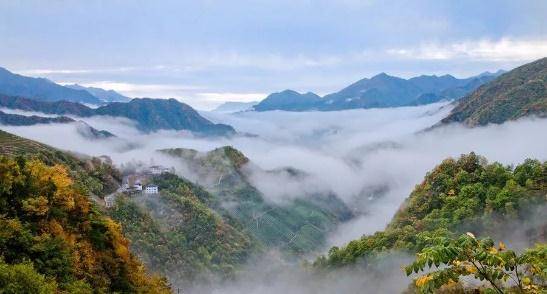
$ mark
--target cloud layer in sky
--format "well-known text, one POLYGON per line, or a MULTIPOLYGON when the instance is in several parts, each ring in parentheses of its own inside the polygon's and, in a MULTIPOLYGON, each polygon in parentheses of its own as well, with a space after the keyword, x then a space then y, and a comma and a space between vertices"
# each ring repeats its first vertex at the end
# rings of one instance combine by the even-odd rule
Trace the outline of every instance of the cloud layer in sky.
POLYGON ((432 0, 408 1, 310 1, 306 0, 286 1, 141 1, 136 4, 132 1, 36 1, 0 1, 0 65, 17 72, 48 77, 55 81, 91 85, 104 85, 131 96, 168 96, 180 99, 202 109, 212 108, 223 100, 249 101, 262 98, 265 94, 289 88, 323 94, 338 90, 356 80, 382 72, 408 77, 421 74, 450 74, 468 76, 488 70, 509 69, 544 55, 547 41, 547 2, 540 0, 504 1, 436 1, 432 0))

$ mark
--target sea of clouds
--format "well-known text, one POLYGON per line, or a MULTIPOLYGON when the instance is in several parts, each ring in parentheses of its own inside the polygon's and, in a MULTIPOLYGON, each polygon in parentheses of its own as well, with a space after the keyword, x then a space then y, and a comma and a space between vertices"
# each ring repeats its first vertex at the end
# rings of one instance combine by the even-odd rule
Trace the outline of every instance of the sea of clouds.
MULTIPOLYGON (((277 203, 322 192, 334 193, 354 210, 356 217, 340 226, 328 238, 325 250, 334 245, 340 246, 363 235, 382 230, 416 184, 420 183, 427 172, 447 157, 456 157, 463 153, 476 152, 491 161, 498 161, 508 165, 518 164, 527 158, 547 160, 547 119, 527 118, 498 125, 470 128, 455 124, 431 128, 450 112, 454 105, 444 102, 415 107, 319 112, 286 112, 282 111, 226 113, 205 112, 201 113, 212 121, 231 125, 241 134, 230 138, 207 138, 195 136, 187 132, 161 131, 145 134, 138 131, 131 120, 100 116, 80 119, 97 129, 109 131, 118 137, 109 139, 90 140, 77 133, 77 124, 48 124, 22 127, 0 126, 3 130, 59 148, 93 156, 109 155, 117 165, 132 163, 158 164, 175 167, 180 175, 193 179, 192 171, 180 161, 158 153, 158 149, 183 147, 205 152, 221 146, 230 145, 242 151, 253 163, 247 170, 250 181, 263 193, 267 200, 277 203), (264 171, 289 167, 304 171, 308 176, 304 178, 295 178, 283 173, 269 173, 264 171)), ((408 262, 410 257, 401 255, 393 258, 393 262, 379 275, 401 276, 397 282, 382 281, 379 277, 359 271, 344 272, 328 279, 320 279, 294 266, 284 267, 278 260, 261 267, 266 259, 251 263, 238 280, 217 287, 214 293, 316 293, 319 288, 324 293, 356 292, 371 293, 400 291, 410 282, 400 271, 400 265, 408 262)), ((12 113, 29 114, 21 111, 8 110, 12 113)))
MULTIPOLYGON (((48 124, 22 127, 2 126, 4 130, 63 149, 94 156, 109 155, 116 164, 133 162, 156 163, 175 167, 182 175, 192 179, 191 171, 178 161, 154 151, 166 148, 190 148, 205 152, 221 146, 230 145, 242 151, 252 162, 256 169, 248 169, 251 182, 272 202, 280 202, 321 192, 332 192, 354 209, 358 217, 342 225, 329 239, 329 245, 341 245, 362 235, 383 229, 402 202, 423 178, 425 174, 444 159, 473 151, 493 161, 499 161, 505 164, 517 164, 528 158, 547 159, 547 136, 540 136, 547 128, 547 120, 531 118, 498 125, 470 128, 459 125, 450 125, 428 129, 447 115, 453 106, 446 102, 424 105, 425 106, 324 112, 286 112, 282 111, 226 113, 205 112, 201 114, 215 122, 231 124, 241 135, 228 138, 207 138, 194 136, 186 132, 162 131, 145 134, 138 131, 131 120, 101 116, 80 119, 97 129, 109 131, 118 137, 110 139, 92 140, 83 137, 77 132, 75 124, 48 124), (267 173, 263 171, 284 167, 292 167, 306 172, 309 176, 297 182, 285 173, 267 173)), ((13 113, 29 113, 9 110, 13 113)))

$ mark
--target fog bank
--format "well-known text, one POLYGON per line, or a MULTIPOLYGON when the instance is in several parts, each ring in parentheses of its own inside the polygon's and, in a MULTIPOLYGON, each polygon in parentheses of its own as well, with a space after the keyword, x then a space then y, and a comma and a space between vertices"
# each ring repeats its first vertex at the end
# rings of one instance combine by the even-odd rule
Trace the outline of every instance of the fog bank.
POLYGON ((115 134, 117 138, 94 140, 85 139, 78 135, 71 124, 55 124, 26 127, 14 127, 2 126, 4 130, 60 148, 91 155, 110 155, 116 164, 131 162, 155 163, 177 168, 180 174, 192 179, 192 171, 178 161, 154 151, 166 148, 190 148, 205 152, 220 146, 231 145, 240 150, 260 169, 249 169, 249 178, 254 185, 263 192, 268 201, 279 202, 319 192, 332 192, 355 210, 356 218, 340 226, 336 233, 329 236, 329 245, 341 245, 362 235, 383 229, 399 206, 412 190, 434 166, 447 157, 473 151, 493 161, 499 161, 505 164, 517 164, 528 158, 547 159, 547 136, 541 136, 547 128, 547 120, 530 118, 508 123, 470 129, 457 125, 450 125, 422 132, 446 116, 452 106, 446 103, 437 103, 424 106, 327 112, 245 112, 233 114, 213 113, 201 113, 214 121, 232 125, 242 134, 231 138, 205 138, 193 136, 187 132, 163 131, 147 134, 137 131, 134 123, 126 119, 99 116, 82 119, 95 128, 108 131, 115 134), (266 173, 262 171, 292 166, 308 174, 304 181, 292 179, 283 173, 266 173))

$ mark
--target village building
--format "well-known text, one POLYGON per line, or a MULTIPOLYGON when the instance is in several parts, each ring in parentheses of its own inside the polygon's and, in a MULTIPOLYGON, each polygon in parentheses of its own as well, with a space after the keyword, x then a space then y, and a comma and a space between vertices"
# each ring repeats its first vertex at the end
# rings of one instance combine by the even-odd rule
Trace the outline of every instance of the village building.
POLYGON ((108 196, 107 196, 104 198, 105 204, 106 207, 109 208, 113 207, 115 203, 115 197, 112 195, 108 196))
POLYGON ((145 193, 148 194, 157 194, 159 193, 159 189, 157 185, 147 185, 145 189, 145 193))
POLYGON ((156 165, 149 167, 149 173, 153 175, 161 175, 161 174, 170 172, 170 169, 162 166, 156 165))
POLYGON ((137 191, 142 191, 143 189, 143 187, 141 183, 139 182, 138 182, 133 185, 133 189, 137 191))

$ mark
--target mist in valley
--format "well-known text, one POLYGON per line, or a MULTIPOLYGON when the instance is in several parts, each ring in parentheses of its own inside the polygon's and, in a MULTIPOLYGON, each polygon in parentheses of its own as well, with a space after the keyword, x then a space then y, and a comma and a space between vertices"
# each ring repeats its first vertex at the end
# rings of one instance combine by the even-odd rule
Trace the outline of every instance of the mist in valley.
MULTIPOLYGON (((547 127, 547 119, 528 118, 499 125, 491 125, 471 129, 458 125, 448 125, 429 129, 449 113, 453 106, 449 103, 443 102, 415 107, 337 111, 329 112, 244 112, 232 114, 207 112, 201 113, 212 121, 232 125, 240 134, 229 138, 215 138, 195 136, 187 132, 161 131, 145 134, 137 130, 134 123, 126 119, 96 116, 88 118, 79 118, 95 128, 113 133, 117 137, 92 140, 82 137, 77 131, 75 124, 51 124, 26 127, 2 126, 3 130, 66 150, 94 156, 109 155, 117 166, 134 163, 159 164, 175 168, 179 175, 194 181, 199 177, 184 162, 155 151, 167 148, 189 148, 204 152, 229 144, 247 156, 253 163, 244 169, 251 183, 262 192, 266 200, 278 204, 319 193, 333 193, 352 209, 355 217, 341 225, 330 235, 321 253, 325 253, 332 246, 341 246, 349 241, 383 229, 415 185, 420 183, 427 172, 444 159, 473 151, 492 161, 499 161, 505 164, 517 164, 528 158, 547 160, 547 137, 539 136, 547 127), (298 180, 285 174, 263 172, 286 167, 302 170, 306 175, 305 180, 298 180)), ((238 278, 210 288, 197 286, 193 292, 234 293, 361 293, 397 292, 407 287, 410 281, 399 268, 413 258, 402 253, 394 254, 373 272, 362 269, 336 271, 325 277, 320 277, 305 270, 297 263, 287 263, 273 252, 246 265, 238 278)))

